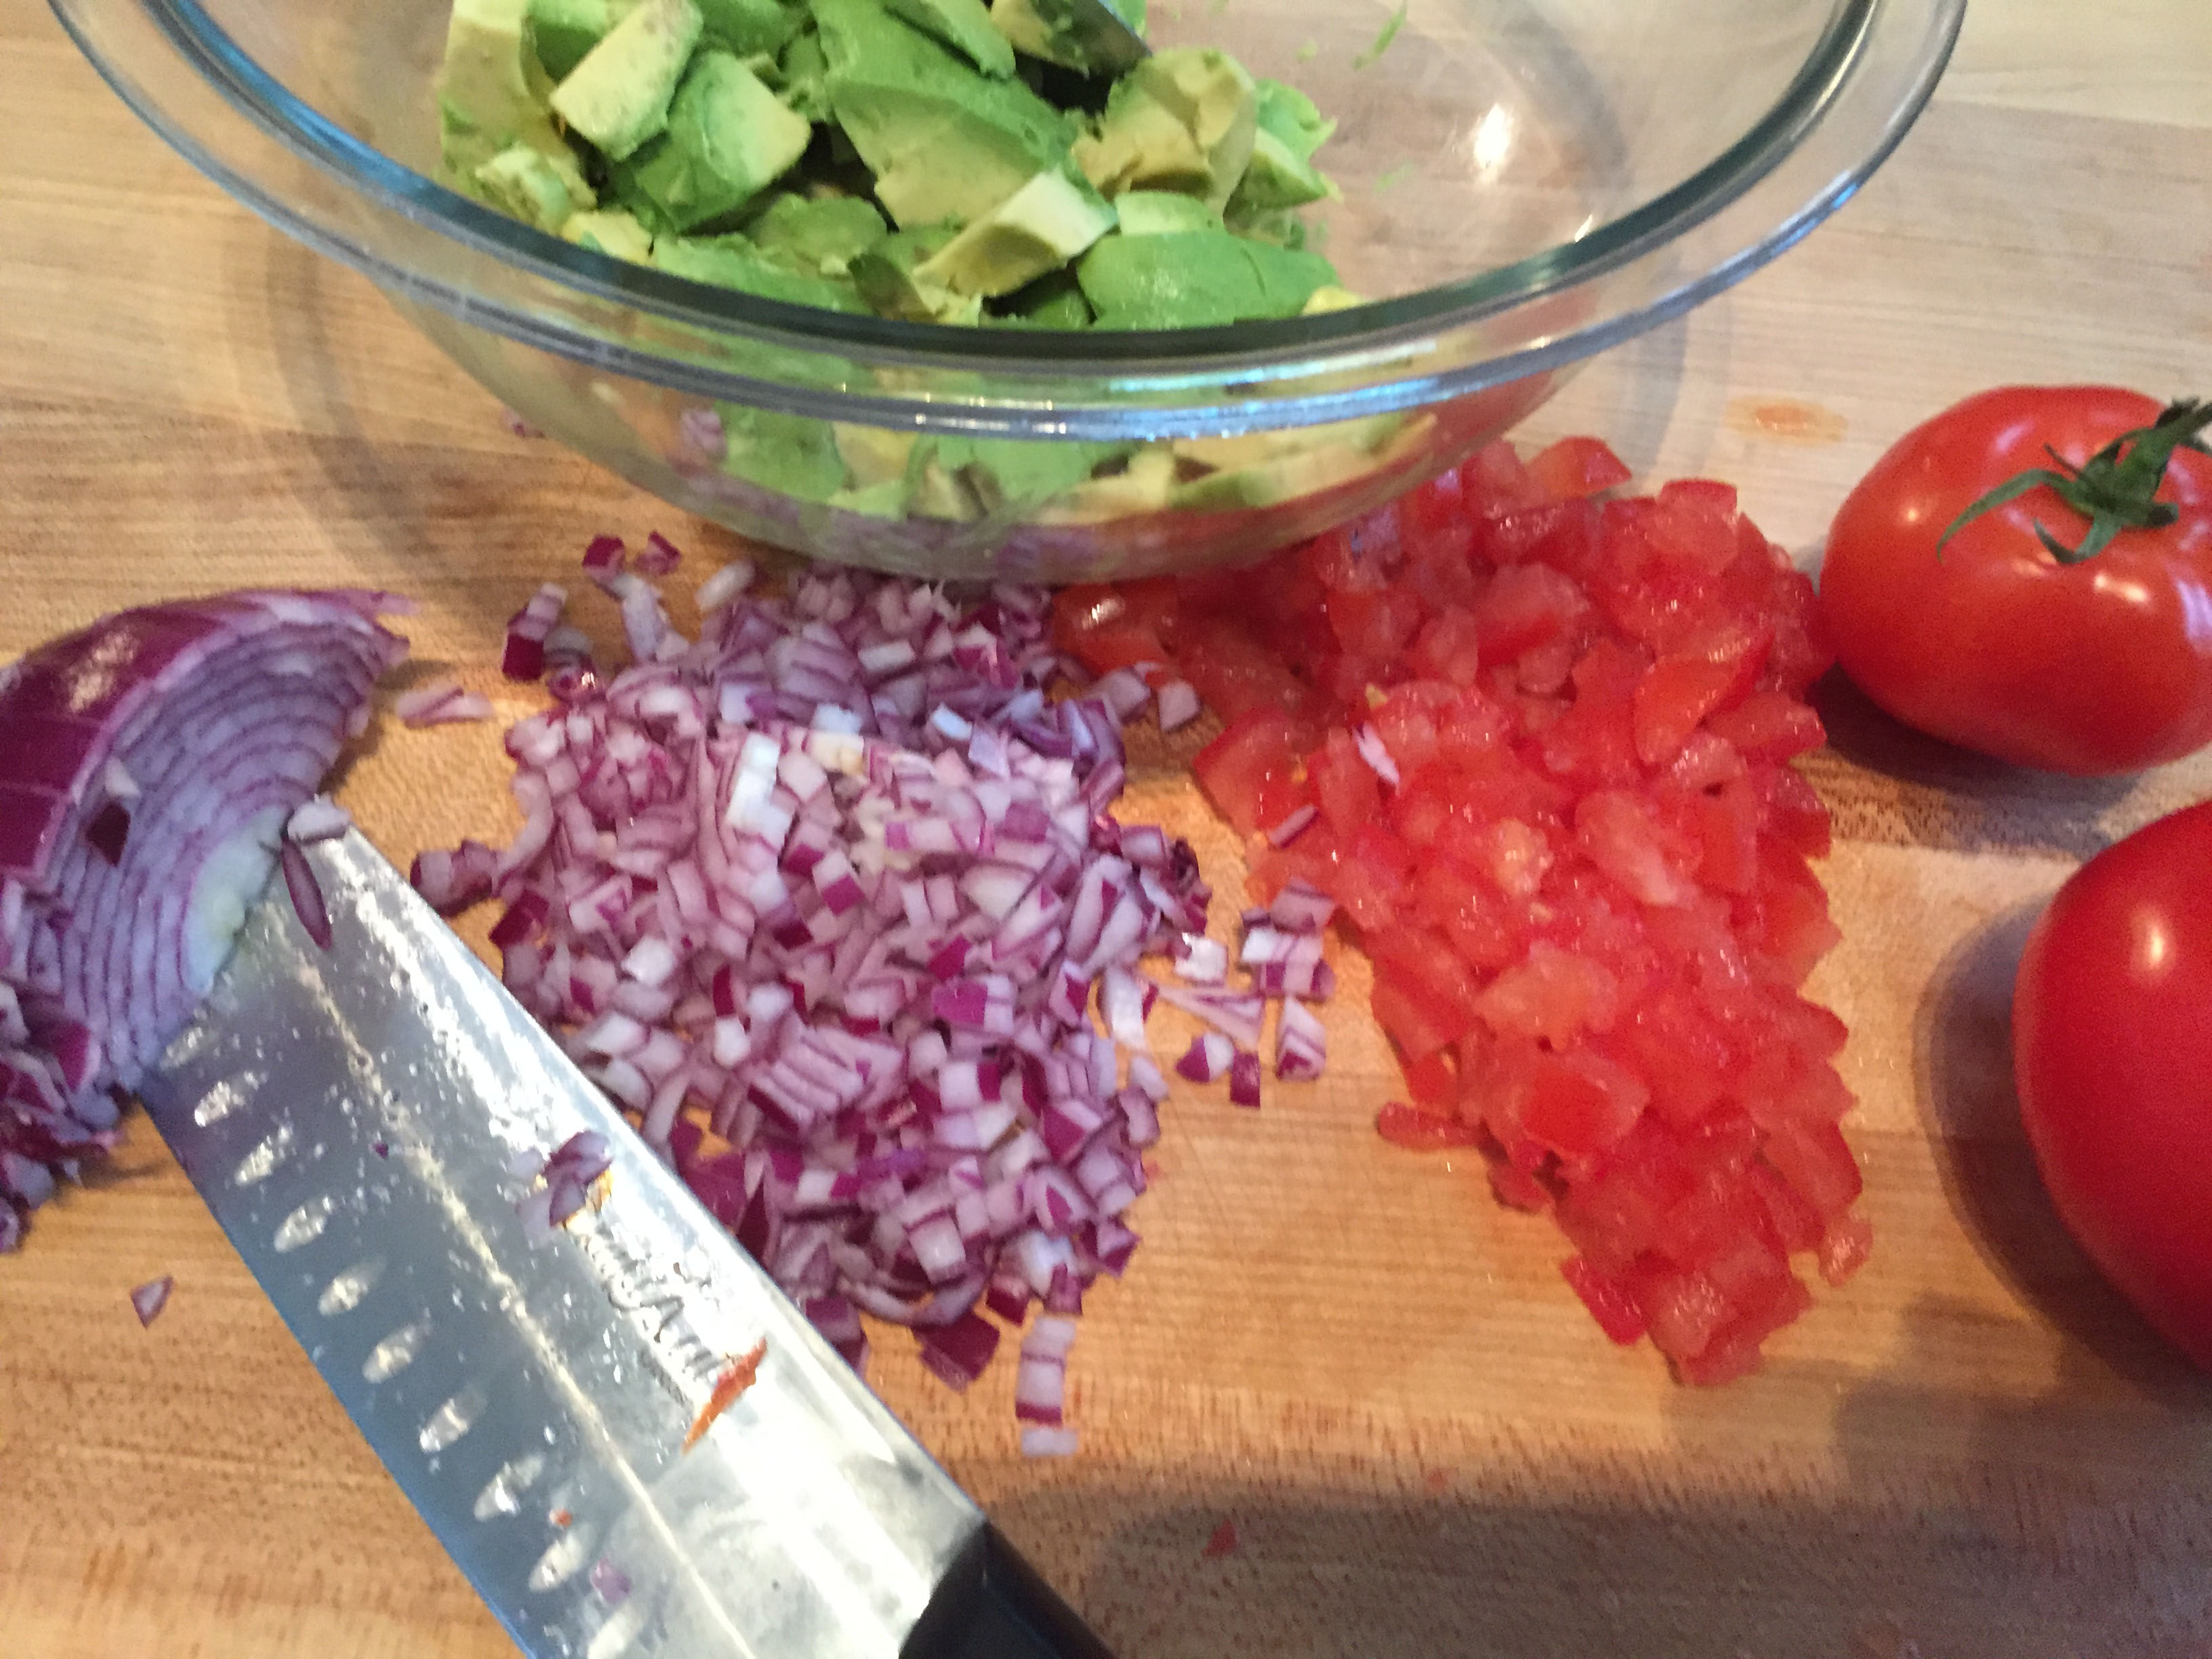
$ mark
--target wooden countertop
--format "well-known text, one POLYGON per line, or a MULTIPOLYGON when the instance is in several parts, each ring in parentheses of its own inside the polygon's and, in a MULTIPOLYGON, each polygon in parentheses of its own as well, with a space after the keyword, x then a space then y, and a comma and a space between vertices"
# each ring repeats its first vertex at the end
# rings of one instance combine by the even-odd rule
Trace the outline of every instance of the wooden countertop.
MULTIPOLYGON (((1678 1389, 1651 1351, 1612 1351, 1565 1291, 1551 1225, 1497 1209, 1476 1168, 1395 1152, 1369 1127, 1390 1068, 1355 985, 1335 1006, 1329 1079, 1246 1115, 1211 1092, 1175 1104, 1130 1278, 1095 1297, 1073 1367, 1083 1455, 1040 1465, 1014 1455, 1008 1365, 963 1400, 938 1389, 893 1341, 876 1370, 885 1395, 1127 1657, 1374 1653, 1881 1659, 1920 1656, 2182 1656, 2212 1652, 2212 1384, 2191 1376, 2096 1283, 2040 1200, 2012 1111, 2004 1036, 2009 971, 2027 916, 2086 851, 2212 785, 2204 760, 2122 786, 2042 786, 1908 738, 1843 694, 1826 704, 1836 744, 1811 768, 1843 834, 1826 872, 1845 938, 1814 987, 1852 1025, 1845 1066, 1878 1243, 1869 1267, 1772 1344, 1764 1374, 1715 1393, 1678 1389), (1222 1519, 1238 1524, 1236 1553, 1202 1553, 1222 1519)), ((592 530, 662 528, 711 552, 718 538, 550 446, 510 439, 495 409, 357 278, 270 231, 187 168, 107 93, 36 0, 0 3, 0 657, 106 611, 187 590, 277 582, 387 586, 422 595, 416 657, 459 667, 519 713, 524 700, 487 678, 501 619, 592 530)), ((2005 380, 2116 380, 2166 394, 2212 388, 2212 11, 2199 0, 1985 0, 1934 105, 1891 163, 1838 219, 1739 289, 1593 365, 1531 424, 1529 436, 1595 429, 1650 478, 1705 471, 1735 481, 1759 522, 1809 560, 1840 494, 1899 431, 1961 394, 2005 380)), ((112 1168, 37 1216, 24 1252, 0 1261, 0 1650, 11 1658, 497 1656, 509 1644, 364 1447, 143 1122, 112 1168), (169 1311, 142 1332, 125 1291, 162 1272, 178 1280, 169 1311)), ((398 854, 503 821, 503 772, 489 727, 386 734, 345 786, 364 826, 398 854)), ((1164 771, 1139 781, 1143 803, 1235 858, 1182 781, 1164 771)))

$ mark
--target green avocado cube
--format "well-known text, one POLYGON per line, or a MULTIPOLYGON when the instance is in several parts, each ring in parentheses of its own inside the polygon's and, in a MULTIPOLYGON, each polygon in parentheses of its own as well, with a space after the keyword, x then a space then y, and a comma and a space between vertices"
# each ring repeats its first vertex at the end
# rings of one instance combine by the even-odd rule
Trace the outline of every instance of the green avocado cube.
POLYGON ((574 206, 591 207, 595 200, 571 150, 555 129, 544 106, 550 88, 531 45, 526 0, 454 0, 438 82, 442 161, 450 177, 460 187, 483 197, 487 188, 474 177, 477 171, 518 143, 537 151, 559 176, 574 206))
POLYGON ((728 441, 723 465, 726 472, 800 501, 827 501, 846 487, 847 472, 831 422, 726 403, 717 405, 728 441))
POLYGON ((1297 206, 1335 195, 1332 184, 1310 162, 1311 155, 1335 131, 1336 122, 1324 119, 1309 98, 1295 88, 1278 81, 1263 79, 1256 82, 1256 131, 1253 154, 1227 207, 1231 220, 1250 219, 1268 212, 1297 206))
POLYGON ((555 82, 566 76, 618 21, 637 4, 639 0, 528 0, 528 15, 538 63, 555 82))
POLYGON ((1015 66, 1013 50, 1005 35, 994 27, 990 12, 981 0, 884 0, 885 8, 961 54, 985 74, 998 79, 1012 76, 1015 66))
POLYGON ((802 269, 835 276, 848 274, 854 259, 888 235, 890 228, 876 208, 863 198, 846 196, 807 197, 780 191, 740 227, 761 250, 802 269))
POLYGON ((482 199, 511 216, 549 232, 557 232, 576 210, 592 205, 588 191, 580 199, 573 187, 574 168, 561 169, 541 150, 518 142, 475 168, 470 177, 482 199))
POLYGON ((650 263, 653 243, 652 235, 631 213, 617 209, 574 213, 559 228, 562 239, 592 251, 638 263, 650 263))
POLYGON ((1231 57, 1213 49, 1176 48, 1148 57, 1115 83, 1097 134, 1079 139, 1073 148, 1076 161, 1093 185, 1109 197, 1137 187, 1178 191, 1198 196, 1218 210, 1227 203, 1251 157, 1257 126, 1257 96, 1253 79, 1231 57))
POLYGON ((937 283, 957 294, 991 297, 1006 295, 1070 262, 1115 226, 1115 211, 1085 183, 1056 168, 1039 173, 1012 196, 972 222, 914 271, 918 283, 937 283))
POLYGON ((698 53, 670 104, 665 132, 653 140, 617 172, 618 193, 654 228, 684 232, 727 216, 764 190, 793 166, 809 146, 812 125, 787 106, 735 55, 716 49, 698 53))
POLYGON ((1208 326, 1298 315, 1314 291, 1335 280, 1332 266, 1318 255, 1288 250, 1224 232, 1201 231, 1130 237, 1118 234, 1101 239, 1076 264, 1077 277, 1102 329, 1128 330, 1208 326))
POLYGON ((848 272, 864 301, 879 315, 903 320, 953 322, 981 319, 981 299, 957 295, 941 284, 918 279, 916 269, 957 236, 957 227, 944 222, 899 230, 877 242, 851 260, 848 272))
POLYGON ((694 0, 643 0, 599 40, 553 90, 550 102, 554 113, 611 160, 625 160, 666 127, 671 102, 702 31, 702 17, 694 0))
POLYGON ((1069 119, 1016 78, 994 79, 874 0, 814 0, 826 64, 825 90, 839 126, 873 177, 876 196, 901 228, 978 219, 1039 173, 1065 160, 1073 130, 1069 119))
POLYGON ((696 0, 702 17, 702 45, 718 46, 743 58, 758 55, 775 56, 806 25, 807 15, 804 5, 781 3, 781 0, 696 0))
POLYGON ((834 118, 826 88, 828 68, 819 34, 811 27, 794 36, 780 54, 775 81, 779 94, 790 107, 815 123, 830 123, 834 118))
POLYGON ((996 325, 1068 331, 1089 328, 1093 321, 1091 309, 1072 271, 1064 268, 1047 274, 1000 301, 994 314, 986 319, 996 325))
POLYGON ((653 264, 661 270, 687 279, 787 302, 850 313, 863 313, 866 309, 852 284, 795 270, 787 264, 766 255, 743 235, 734 234, 711 237, 657 237, 653 246, 653 264))
POLYGON ((1017 48, 1029 56, 1091 76, 1109 72, 1115 65, 1095 60, 1086 44, 1087 31, 1077 9, 1083 4, 1101 5, 1118 16, 1133 32, 1141 34, 1145 22, 1145 0, 993 0, 990 15, 994 26, 1017 48))
POLYGON ((1142 190, 1125 191, 1113 201, 1120 231, 1126 235, 1160 234, 1184 231, 1219 231, 1226 228, 1222 215, 1194 196, 1171 191, 1142 190))

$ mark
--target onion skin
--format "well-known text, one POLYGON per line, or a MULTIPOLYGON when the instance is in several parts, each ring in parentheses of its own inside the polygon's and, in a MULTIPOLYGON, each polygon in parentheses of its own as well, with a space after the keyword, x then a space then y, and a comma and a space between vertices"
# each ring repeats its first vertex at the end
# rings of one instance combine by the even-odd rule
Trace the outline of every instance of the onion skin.
POLYGON ((236 920, 253 894, 231 890, 254 863, 238 855, 248 832, 263 836, 264 872, 286 819, 316 793, 346 740, 365 724, 370 688, 406 649, 376 618, 406 607, 391 596, 356 591, 246 591, 118 613, 39 647, 0 672, 0 1249, 15 1242, 23 1212, 44 1197, 55 1171, 66 1175, 112 1146, 121 1099, 198 1003, 214 940, 188 937, 188 921, 236 920), (117 845, 118 780, 129 780, 128 828, 117 845))

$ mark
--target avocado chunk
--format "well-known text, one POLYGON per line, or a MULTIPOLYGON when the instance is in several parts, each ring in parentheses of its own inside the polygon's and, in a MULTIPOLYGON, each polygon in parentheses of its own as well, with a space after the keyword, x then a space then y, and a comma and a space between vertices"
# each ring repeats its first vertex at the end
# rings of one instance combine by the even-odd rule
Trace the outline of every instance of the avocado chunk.
POLYGON ((735 55, 716 48, 698 53, 668 106, 666 130, 615 170, 618 194, 654 229, 683 232, 721 218, 760 193, 795 164, 811 142, 811 125, 783 104, 735 55))
POLYGON ((1285 83, 1264 78, 1256 82, 1256 129, 1254 151, 1227 207, 1231 221, 1320 200, 1334 193, 1331 184, 1310 161, 1314 152, 1335 130, 1336 123, 1324 118, 1306 95, 1285 83))
POLYGON ((917 269, 957 235, 957 228, 944 222, 894 232, 854 258, 848 270, 861 297, 877 313, 897 319, 955 323, 981 320, 981 297, 957 295, 941 283, 918 276, 917 269))
POLYGON ((477 171, 519 143, 538 153, 558 176, 573 207, 595 206, 595 198, 572 154, 546 114, 545 100, 551 89, 531 46, 526 0, 454 0, 439 80, 442 161, 455 183, 504 211, 515 210, 491 191, 506 191, 505 173, 519 164, 508 161, 489 186, 474 177, 477 171))
POLYGON ((553 90, 550 101, 554 113, 611 160, 625 160, 666 127, 671 101, 703 26, 695 0, 643 0, 599 40, 553 90))
POLYGON ((957 294, 994 297, 1010 293, 1074 258, 1115 227, 1115 212, 1084 181, 1057 168, 1039 173, 1012 195, 970 224, 914 271, 917 283, 937 283, 957 294))
POLYGON ((778 0, 696 0, 702 18, 701 45, 720 47, 741 58, 763 55, 773 58, 806 25, 806 14, 803 5, 784 5, 778 0))
POLYGON ((527 12, 538 60, 548 76, 556 82, 568 74, 638 0, 528 0, 527 12))
POLYGON ((799 271, 765 254, 743 235, 733 234, 710 237, 659 237, 652 246, 654 266, 678 276, 793 304, 808 305, 848 313, 861 313, 866 309, 850 284, 799 271))
POLYGON ((1066 159, 1073 131, 1069 120, 1017 78, 994 79, 873 0, 814 0, 827 67, 825 90, 838 125, 874 178, 876 194, 894 222, 903 228, 950 220, 963 224, 981 216, 1036 175, 1066 159))
POLYGON ((1135 445, 927 435, 916 441, 906 468, 908 510, 926 516, 967 520, 1024 510, 1058 496, 1090 477, 1099 467, 1128 454, 1135 445))
POLYGON ((1097 134, 1079 139, 1073 148, 1076 161, 1093 185, 1109 197, 1138 188, 1179 191, 1199 197, 1218 210, 1228 202, 1252 155, 1257 127, 1257 94, 1252 77, 1230 56, 1213 49, 1176 48, 1150 57, 1115 82, 1097 134))
POLYGON ((554 233, 579 209, 592 204, 587 190, 580 202, 571 185, 578 181, 573 167, 563 170, 543 151, 518 142, 474 169, 470 179, 484 201, 520 221, 554 233))
POLYGON ((867 489, 887 484, 902 485, 908 459, 917 441, 917 434, 843 422, 834 422, 834 438, 848 471, 852 489, 867 489))
POLYGON ((838 449, 832 422, 822 419, 795 416, 726 403, 718 404, 728 442, 722 469, 728 473, 795 499, 817 502, 827 501, 846 485, 846 466, 838 449))
POLYGON ((1334 280, 1333 268, 1320 256, 1273 246, 1224 232, 1202 231, 1131 237, 1118 234, 1101 239, 1076 264, 1077 277, 1102 329, 1133 330, 1220 325, 1240 321, 1297 316, 1313 292, 1334 280))
POLYGON ((1003 299, 988 321, 1001 326, 1036 328, 1065 331, 1089 328, 1093 319, 1091 307, 1072 271, 1063 268, 1046 275, 1003 299))
POLYGON ((1178 472, 1175 451, 1168 443, 1146 444, 1129 457, 1125 468, 1106 470, 1078 484, 1048 506, 1039 515, 1041 521, 1057 524, 1091 523, 1164 511, 1177 486, 1178 472))
POLYGON ((806 197, 779 191, 740 228, 761 250, 801 270, 836 276, 848 274, 853 260, 889 234, 889 226, 872 204, 861 198, 845 196, 806 197))
POLYGON ((827 64, 819 34, 811 27, 796 35, 785 46, 778 59, 775 83, 781 97, 793 110, 816 123, 830 123, 834 118, 826 91, 827 64))
POLYGON ((994 27, 990 12, 981 0, 884 0, 886 9, 958 52, 985 74, 997 79, 1012 76, 1015 66, 1013 51, 1006 38, 994 27))
POLYGON ((1299 314, 1310 316, 1352 307, 1367 303, 1365 297, 1334 283, 1325 283, 1309 296, 1299 314))
POLYGON ((559 234, 566 240, 594 252, 638 263, 650 263, 653 246, 651 233, 629 212, 616 210, 573 213, 561 227, 559 234))
POLYGON ((1120 232, 1131 236, 1168 234, 1182 231, 1220 231, 1226 228, 1222 215, 1195 197, 1172 191, 1141 190, 1125 191, 1114 201, 1120 232))
MULTIPOLYGON (((1086 43, 1090 33, 1078 11, 1076 0, 993 0, 990 14, 992 23, 1016 48, 1030 56, 1090 76, 1109 74, 1121 64, 1100 58, 1086 43)), ((1133 33, 1142 34, 1145 21, 1145 0, 1094 0, 1120 18, 1133 33)))

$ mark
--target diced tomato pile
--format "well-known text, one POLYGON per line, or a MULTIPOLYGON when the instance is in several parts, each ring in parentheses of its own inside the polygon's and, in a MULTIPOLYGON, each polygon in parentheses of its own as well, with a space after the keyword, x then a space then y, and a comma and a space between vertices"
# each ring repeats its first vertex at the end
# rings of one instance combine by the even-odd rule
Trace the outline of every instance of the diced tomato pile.
POLYGON ((1863 1182, 1838 1123, 1852 1100, 1832 1065, 1846 1030, 1799 988, 1838 935, 1809 860, 1829 850, 1828 813, 1789 763, 1825 736, 1802 694, 1832 661, 1812 583, 1740 513, 1732 488, 1703 480, 1668 483, 1655 497, 1607 498, 1629 473, 1601 442, 1574 438, 1524 461, 1501 442, 1389 508, 1250 568, 1062 591, 1055 605, 1055 641, 1096 673, 1132 665, 1189 681, 1224 724, 1194 765, 1212 804, 1253 842, 1249 884, 1261 902, 1300 876, 1335 899, 1374 968, 1373 1012, 1398 1048, 1412 1104, 1385 1105, 1377 1128, 1401 1146, 1480 1146, 1504 1202, 1552 1213, 1576 1249, 1562 1273, 1609 1336, 1626 1344, 1648 1333, 1686 1381, 1717 1383, 1756 1368, 1762 1340, 1810 1304, 1790 1257, 1805 1251, 1838 1284, 1865 1258, 1871 1230, 1851 1209, 1863 1182))

